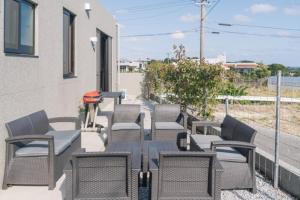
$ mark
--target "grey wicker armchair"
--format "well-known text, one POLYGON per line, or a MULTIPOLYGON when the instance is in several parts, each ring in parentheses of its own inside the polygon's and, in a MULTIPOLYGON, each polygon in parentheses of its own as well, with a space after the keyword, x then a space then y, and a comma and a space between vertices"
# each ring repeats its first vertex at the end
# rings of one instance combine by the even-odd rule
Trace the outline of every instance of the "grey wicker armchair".
POLYGON ((255 148, 254 141, 256 133, 256 130, 234 118, 228 115, 227 115, 222 123, 218 122, 202 121, 194 121, 192 126, 191 147, 192 150, 198 150, 202 151, 210 148, 217 153, 217 157, 224 169, 224 172, 222 176, 222 189, 249 189, 251 192, 256 193, 256 184, 255 161, 255 148), (221 136, 213 135, 195 135, 197 127, 221 127, 221 136))
POLYGON ((206 199, 204 200, 212 199, 210 200, 220 199, 220 177, 222 170, 220 166, 218 172, 216 169, 216 157, 215 153, 201 152, 160 152, 158 158, 158 152, 155 149, 149 150, 149 159, 150 157, 149 166, 151 173, 152 180, 151 183, 151 200, 174 199, 186 200, 195 199, 199 200, 206 199))
POLYGON ((115 107, 114 111, 111 117, 108 121, 108 144, 117 142, 128 141, 134 141, 142 143, 144 140, 144 113, 140 113, 140 105, 136 105, 124 104, 120 105, 118 103, 115 107))
POLYGON ((80 148, 81 144, 81 134, 80 130, 60 131, 56 131, 51 128, 49 123, 62 122, 78 122, 78 118, 57 118, 49 119, 44 111, 40 111, 5 124, 8 130, 9 136, 6 140, 6 153, 5 168, 3 184, 3 189, 5 189, 11 185, 48 185, 50 190, 54 188, 57 180, 61 177, 65 165, 73 152, 80 148))
POLYGON ((181 112, 180 107, 180 105, 176 104, 159 104, 155 105, 154 110, 151 117, 152 139, 153 140, 167 140, 177 142, 178 146, 181 147, 185 145, 181 143, 186 143, 187 120, 187 116, 188 117, 186 113, 181 112))
POLYGON ((83 150, 79 152, 74 153, 71 160, 66 167, 64 171, 66 175, 65 190, 65 200, 71 200, 75 199, 82 200, 88 200, 92 199, 97 200, 130 200, 136 198, 132 198, 132 187, 138 187, 132 183, 132 169, 131 152, 120 152, 88 153, 83 150))

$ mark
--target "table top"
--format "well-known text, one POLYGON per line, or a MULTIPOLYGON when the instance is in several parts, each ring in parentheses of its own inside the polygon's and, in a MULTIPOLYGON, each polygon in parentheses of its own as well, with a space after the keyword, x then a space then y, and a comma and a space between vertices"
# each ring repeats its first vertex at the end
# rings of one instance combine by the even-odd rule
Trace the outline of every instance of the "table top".
POLYGON ((102 92, 102 96, 105 98, 109 98, 122 97, 123 98, 122 94, 123 96, 123 92, 102 92))
POLYGON ((176 143, 169 141, 157 141, 153 140, 155 141, 144 141, 143 154, 143 172, 145 172, 149 171, 147 170, 152 168, 151 166, 157 165, 157 161, 159 154, 160 151, 179 151, 179 150, 176 143))
POLYGON ((142 153, 141 149, 141 145, 137 142, 122 142, 118 143, 114 143, 110 144, 107 146, 105 151, 108 152, 130 152, 132 157, 132 168, 135 169, 141 169, 141 153, 142 153))

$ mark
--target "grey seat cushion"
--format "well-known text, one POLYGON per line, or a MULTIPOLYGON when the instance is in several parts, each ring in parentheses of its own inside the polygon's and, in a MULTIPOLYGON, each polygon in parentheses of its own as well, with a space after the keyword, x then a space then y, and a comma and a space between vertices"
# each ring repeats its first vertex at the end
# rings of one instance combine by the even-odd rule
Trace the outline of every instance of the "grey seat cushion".
POLYGON ((156 122, 155 124, 155 128, 159 130, 184 130, 184 127, 178 123, 176 122, 156 122))
POLYGON ((136 123, 115 123, 112 125, 112 129, 113 131, 122 130, 139 130, 140 128, 140 126, 136 123))
POLYGON ((193 135, 191 136, 192 138, 198 146, 202 149, 207 149, 211 148, 211 142, 214 141, 222 141, 224 140, 220 137, 215 135, 193 135))
POLYGON ((67 130, 63 131, 50 131, 45 134, 47 135, 54 136, 54 139, 61 140, 66 140, 70 142, 70 143, 77 139, 80 136, 81 132, 80 130, 67 130))
MULTIPOLYGON (((17 150, 16 152, 16 156, 19 157, 39 156, 44 156, 48 155, 48 142, 46 141, 34 141, 27 144, 23 147, 17 150)), ((71 144, 70 140, 56 139, 54 139, 54 145, 55 155, 59 155, 61 153, 71 145, 71 144)))
MULTIPOLYGON (((54 146, 55 154, 58 155, 61 153, 70 146, 73 141, 77 139, 80 135, 80 130, 69 130, 65 131, 50 131, 45 134, 49 135, 54 137, 54 146)), ((23 147, 19 149, 15 152, 17 157, 36 156, 44 156, 48 155, 48 142, 44 141, 34 141, 27 144, 23 147)))
POLYGON ((219 147, 216 149, 217 155, 217 159, 220 161, 237 162, 245 162, 247 161, 246 157, 245 157, 239 152, 235 149, 230 147, 219 147))

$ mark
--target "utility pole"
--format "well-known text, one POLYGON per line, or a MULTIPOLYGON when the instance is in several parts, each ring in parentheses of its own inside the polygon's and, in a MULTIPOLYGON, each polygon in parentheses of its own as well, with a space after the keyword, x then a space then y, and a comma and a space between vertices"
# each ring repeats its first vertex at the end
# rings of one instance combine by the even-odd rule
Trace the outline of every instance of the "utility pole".
POLYGON ((117 82, 116 91, 119 91, 120 89, 120 26, 118 22, 116 25, 116 29, 117 35, 116 33, 117 43, 116 41, 117 45, 117 49, 116 47, 117 53, 117 82))
POLYGON ((207 0, 200 0, 200 10, 201 14, 200 23, 200 62, 201 64, 204 60, 204 30, 205 32, 204 27, 204 23, 206 15, 206 10, 207 0))

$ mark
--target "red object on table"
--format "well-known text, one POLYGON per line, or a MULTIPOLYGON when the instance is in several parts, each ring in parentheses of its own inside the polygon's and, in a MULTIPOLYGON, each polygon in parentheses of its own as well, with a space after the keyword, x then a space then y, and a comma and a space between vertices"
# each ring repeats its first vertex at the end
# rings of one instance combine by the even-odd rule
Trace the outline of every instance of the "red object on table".
POLYGON ((83 102, 86 104, 90 104, 90 103, 94 104, 102 102, 102 97, 100 92, 98 91, 92 91, 85 93, 83 97, 83 102))

